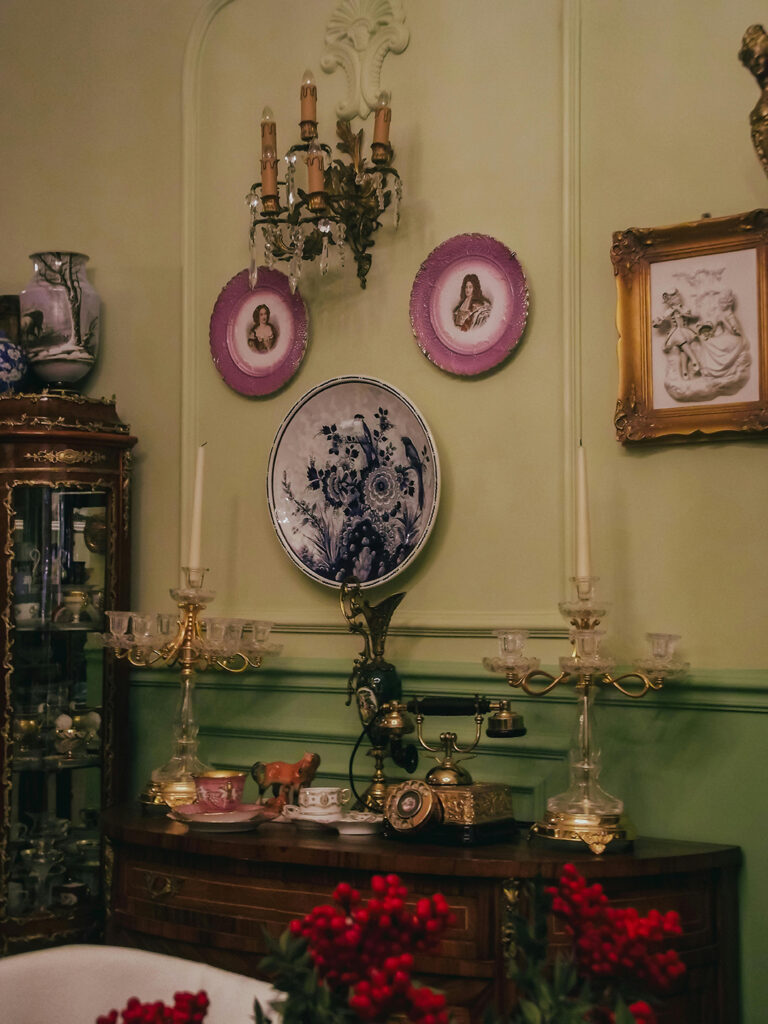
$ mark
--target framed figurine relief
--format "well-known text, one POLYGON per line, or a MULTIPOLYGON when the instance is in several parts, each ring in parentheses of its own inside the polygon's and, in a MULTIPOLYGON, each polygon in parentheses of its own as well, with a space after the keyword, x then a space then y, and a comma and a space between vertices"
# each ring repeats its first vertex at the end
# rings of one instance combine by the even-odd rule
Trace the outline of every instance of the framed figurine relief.
POLYGON ((614 233, 611 253, 617 285, 619 391, 614 421, 617 437, 622 443, 695 440, 744 436, 768 430, 768 210, 756 210, 736 216, 701 220, 663 228, 629 230, 614 233))

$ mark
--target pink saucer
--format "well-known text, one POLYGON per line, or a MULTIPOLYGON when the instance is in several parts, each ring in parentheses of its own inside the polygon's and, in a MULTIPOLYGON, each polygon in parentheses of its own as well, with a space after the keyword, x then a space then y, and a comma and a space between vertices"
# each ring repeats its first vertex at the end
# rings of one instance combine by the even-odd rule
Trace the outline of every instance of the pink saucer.
POLYGON ((172 810, 186 816, 200 816, 240 814, 247 813, 250 817, 255 813, 259 813, 269 809, 262 804, 256 803, 241 803, 226 811, 213 809, 207 805, 197 802, 190 804, 177 806, 172 810))
POLYGON ((235 809, 227 811, 213 811, 201 810, 198 803, 178 806, 170 810, 168 816, 174 820, 182 823, 195 830, 224 832, 229 831, 246 831, 254 829, 264 822, 272 820, 280 813, 280 809, 262 804, 240 804, 235 809))

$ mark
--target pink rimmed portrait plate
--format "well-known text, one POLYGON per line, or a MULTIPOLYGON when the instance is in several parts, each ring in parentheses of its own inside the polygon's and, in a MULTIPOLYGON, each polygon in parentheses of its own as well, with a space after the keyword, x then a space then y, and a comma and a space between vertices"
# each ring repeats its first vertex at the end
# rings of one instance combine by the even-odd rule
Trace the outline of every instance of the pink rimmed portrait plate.
POLYGON ((260 266, 255 287, 250 288, 248 271, 244 270, 233 277, 222 290, 215 303, 210 323, 210 345, 213 362, 224 380, 235 391, 248 396, 264 396, 274 393, 287 383, 297 371, 306 350, 308 331, 307 310, 299 292, 291 293, 288 277, 279 271, 260 266))
POLYGON ((447 240, 433 250, 424 262, 415 278, 410 297, 410 315, 413 332, 423 353, 441 369, 457 375, 470 376, 491 370, 505 360, 521 339, 527 321, 529 300, 526 279, 516 255, 502 243, 488 236, 477 234, 462 234, 447 240))

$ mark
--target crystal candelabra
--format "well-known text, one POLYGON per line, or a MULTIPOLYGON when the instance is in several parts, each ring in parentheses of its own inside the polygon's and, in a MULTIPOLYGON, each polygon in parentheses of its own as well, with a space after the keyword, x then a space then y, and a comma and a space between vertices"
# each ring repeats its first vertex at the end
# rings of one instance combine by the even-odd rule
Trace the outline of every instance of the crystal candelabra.
POLYGON ((170 760, 152 772, 150 783, 141 798, 146 805, 173 806, 195 802, 195 776, 211 770, 198 756, 198 728, 194 707, 195 671, 215 667, 234 673, 259 668, 265 655, 280 653, 281 647, 268 641, 272 623, 247 619, 201 617, 201 613, 215 597, 215 592, 203 588, 205 570, 184 567, 184 586, 169 591, 179 608, 179 614, 108 611, 110 631, 102 636, 104 644, 120 659, 126 659, 135 667, 148 667, 161 662, 168 666, 180 665, 181 691, 173 725, 174 753, 170 760))
POLYGON ((640 699, 650 690, 660 690, 665 680, 684 674, 688 667, 674 651, 680 637, 670 634, 652 633, 646 634, 650 649, 649 656, 639 660, 632 671, 616 676, 611 673, 615 663, 600 650, 604 632, 597 628, 607 611, 607 607, 595 598, 596 577, 572 577, 576 593, 575 600, 560 602, 559 611, 570 623, 571 654, 560 659, 561 672, 556 677, 541 669, 538 659, 527 656, 524 649, 527 630, 498 630, 500 652, 498 657, 482 659, 484 667, 490 671, 503 674, 510 685, 534 696, 543 696, 562 684, 573 684, 577 699, 576 728, 569 756, 570 782, 568 790, 548 799, 545 819, 532 825, 531 834, 544 839, 585 843, 593 853, 601 854, 612 842, 614 850, 634 838, 632 827, 623 815, 623 802, 605 791, 599 783, 601 763, 593 710, 594 700, 599 686, 613 687, 629 698, 640 699))
POLYGON ((275 260, 288 261, 290 289, 295 292, 304 261, 317 261, 322 274, 328 272, 330 247, 335 247, 342 267, 347 246, 352 252, 361 286, 365 287, 372 260, 373 235, 381 225, 380 216, 391 204, 397 228, 402 187, 398 172, 391 166, 392 150, 389 140, 390 107, 388 93, 382 93, 376 107, 370 163, 363 154, 363 131, 353 132, 348 121, 337 121, 338 151, 349 159, 331 158, 331 147, 318 140, 316 113, 316 89, 311 72, 305 72, 301 93, 302 112, 300 124, 301 142, 291 146, 280 162, 284 167, 284 178, 279 179, 275 122, 270 108, 264 108, 261 125, 262 145, 261 180, 254 184, 245 199, 251 211, 250 242, 250 285, 254 289, 262 256, 258 240, 261 235, 264 264, 272 268, 275 260))

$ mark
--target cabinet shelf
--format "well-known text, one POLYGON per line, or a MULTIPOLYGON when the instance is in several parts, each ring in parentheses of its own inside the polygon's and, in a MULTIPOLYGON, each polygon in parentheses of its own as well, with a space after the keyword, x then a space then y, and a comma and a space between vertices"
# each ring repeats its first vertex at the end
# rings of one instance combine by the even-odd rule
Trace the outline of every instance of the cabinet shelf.
POLYGON ((14 759, 11 763, 12 772, 57 772, 92 767, 99 767, 102 763, 101 755, 95 754, 79 757, 68 758, 62 755, 49 755, 27 760, 14 759))

